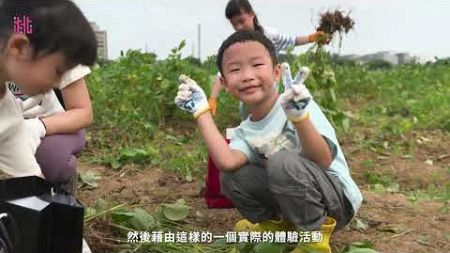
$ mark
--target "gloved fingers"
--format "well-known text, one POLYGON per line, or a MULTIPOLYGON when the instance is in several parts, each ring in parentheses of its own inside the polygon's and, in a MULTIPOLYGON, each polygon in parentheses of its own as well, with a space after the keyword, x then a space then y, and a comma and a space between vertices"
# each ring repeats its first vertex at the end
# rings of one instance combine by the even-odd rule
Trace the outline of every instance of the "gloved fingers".
POLYGON ((329 34, 322 31, 317 31, 316 34, 317 32, 317 37, 319 38, 323 38, 323 43, 325 44, 329 44, 332 38, 333 37, 329 34))
POLYGON ((192 98, 192 92, 188 91, 180 91, 177 93, 177 97, 181 98, 179 99, 188 100, 191 96, 192 98))
POLYGON ((282 79, 285 90, 291 88, 292 80, 292 76, 289 64, 285 62, 281 64, 282 75, 282 79))
POLYGON ((295 85, 292 90, 294 94, 293 99, 294 102, 297 102, 303 99, 311 97, 311 95, 309 91, 306 87, 306 86, 302 84, 303 85, 295 85))
POLYGON ((185 83, 181 83, 178 88, 179 91, 188 91, 190 90, 190 86, 189 85, 185 83))
POLYGON ((174 100, 175 104, 178 106, 182 106, 187 100, 186 98, 178 96, 176 96, 174 100))
POLYGON ((182 74, 181 76, 180 74, 179 80, 181 84, 185 84, 189 86, 188 87, 192 89, 198 87, 198 86, 195 81, 186 75, 182 74))
POLYGON ((282 105, 285 105, 294 98, 295 94, 293 89, 289 89, 283 93, 280 98, 280 101, 282 105))
POLYGON ((298 102, 301 98, 302 89, 301 89, 300 85, 298 85, 294 87, 293 90, 294 95, 292 100, 295 102, 298 102))
POLYGON ((294 83, 295 84, 303 84, 306 79, 308 76, 310 72, 309 68, 305 66, 304 66, 302 67, 301 67, 295 78, 294 83))
POLYGON ((183 74, 179 76, 179 82, 182 83, 186 83, 189 78, 189 77, 183 74))

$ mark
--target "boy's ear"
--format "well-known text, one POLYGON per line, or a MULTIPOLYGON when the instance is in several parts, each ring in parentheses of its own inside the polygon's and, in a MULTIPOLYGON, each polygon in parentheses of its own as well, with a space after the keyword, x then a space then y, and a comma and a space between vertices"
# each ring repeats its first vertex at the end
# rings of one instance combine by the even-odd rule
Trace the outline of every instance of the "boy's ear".
POLYGON ((279 82, 281 77, 281 64, 276 64, 274 67, 274 81, 279 82))
POLYGON ((34 53, 29 40, 28 37, 23 34, 13 33, 8 39, 5 46, 4 51, 11 56, 14 57, 22 59, 30 59, 34 53))
POLYGON ((225 78, 222 76, 220 76, 219 79, 221 84, 224 88, 226 91, 227 93, 228 91, 228 83, 227 83, 225 78))

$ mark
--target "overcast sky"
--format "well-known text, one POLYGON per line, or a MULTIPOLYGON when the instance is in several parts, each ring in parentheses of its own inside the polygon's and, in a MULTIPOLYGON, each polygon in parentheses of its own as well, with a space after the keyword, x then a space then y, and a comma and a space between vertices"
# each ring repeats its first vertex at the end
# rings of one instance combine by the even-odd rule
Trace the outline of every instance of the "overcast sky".
MULTIPOLYGON (((381 51, 408 52, 416 55, 446 57, 450 57, 450 34, 448 26, 450 22, 450 1, 388 1, 384 0, 374 1, 361 0, 357 1, 312 1, 278 0, 253 0, 251 2, 263 26, 268 26, 278 29, 281 33, 296 35, 306 35, 314 31, 319 21, 319 14, 327 10, 337 8, 344 11, 351 11, 351 17, 356 21, 355 30, 343 38, 342 46, 340 49, 337 42, 329 46, 330 51, 345 54, 363 54, 381 51)), ((90 20, 96 22, 108 35, 108 50, 109 58, 115 58, 120 55, 120 50, 139 49, 155 52, 160 58, 165 58, 171 49, 185 38, 187 44, 183 52, 184 55, 198 55, 197 26, 201 23, 201 58, 216 53, 221 43, 233 30, 223 14, 227 0, 165 0, 161 1, 149 0, 145 1, 91 0, 74 0, 90 20)), ((310 46, 300 46, 295 52, 305 51, 310 46)))

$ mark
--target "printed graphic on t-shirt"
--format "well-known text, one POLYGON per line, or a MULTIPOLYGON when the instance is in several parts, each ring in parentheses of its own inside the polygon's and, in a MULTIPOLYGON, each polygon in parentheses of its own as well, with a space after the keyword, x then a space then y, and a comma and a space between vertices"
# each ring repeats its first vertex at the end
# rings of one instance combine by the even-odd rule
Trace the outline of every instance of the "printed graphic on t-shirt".
POLYGON ((257 137, 250 140, 249 139, 249 143, 251 147, 257 154, 260 159, 266 159, 278 152, 282 150, 286 150, 291 151, 295 149, 295 144, 291 139, 290 141, 289 137, 284 133, 271 132, 263 137, 257 137))
POLYGON ((16 98, 20 98, 23 102, 24 101, 29 98, 29 96, 23 93, 19 87, 13 82, 7 82, 7 84, 8 88, 11 92, 16 98))

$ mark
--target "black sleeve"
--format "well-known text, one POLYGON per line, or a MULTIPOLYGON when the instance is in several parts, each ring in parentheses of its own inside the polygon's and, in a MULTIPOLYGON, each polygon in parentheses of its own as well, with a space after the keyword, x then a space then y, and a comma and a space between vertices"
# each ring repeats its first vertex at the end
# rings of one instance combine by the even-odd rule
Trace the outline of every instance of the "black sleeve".
POLYGON ((330 149, 332 156, 332 160, 334 160, 337 154, 337 146, 330 140, 326 137, 322 135, 322 136, 328 145, 330 149))

